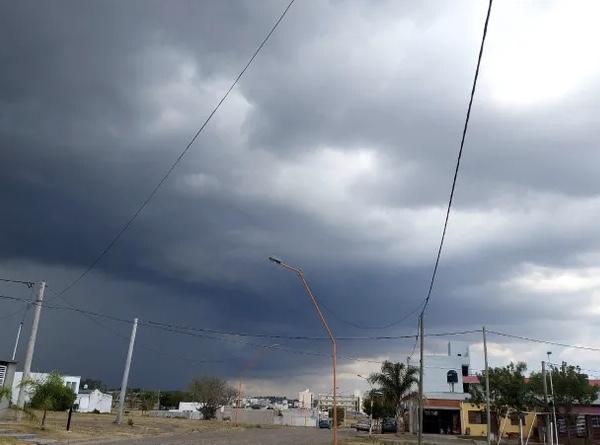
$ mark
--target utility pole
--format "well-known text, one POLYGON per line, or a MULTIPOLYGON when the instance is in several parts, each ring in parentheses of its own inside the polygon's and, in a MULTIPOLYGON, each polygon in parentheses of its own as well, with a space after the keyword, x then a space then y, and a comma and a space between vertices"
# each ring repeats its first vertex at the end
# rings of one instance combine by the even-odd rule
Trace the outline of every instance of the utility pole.
POLYGON ((419 326, 420 348, 420 359, 419 382, 419 410, 418 423, 419 421, 418 430, 418 445, 422 445, 423 415, 423 391, 424 357, 424 336, 423 313, 421 313, 419 320, 419 326))
POLYGON ((19 324, 19 325, 16 337, 11 360, 14 361, 16 356, 16 354, 18 347, 20 336, 24 322, 22 320, 19 324))
POLYGON ((485 365, 486 393, 486 406, 487 440, 487 444, 491 445, 491 425, 490 402, 490 385, 488 360, 488 356, 486 334, 486 329, 484 325, 482 329, 483 336, 484 358, 485 365))
POLYGON ((123 417, 124 406, 129 375, 130 368, 135 340, 138 322, 138 318, 135 318, 132 329, 128 351, 122 381, 120 394, 119 401, 119 406, 117 416, 115 423, 119 424, 122 423, 123 417))
POLYGON ((548 358, 548 362, 550 369, 549 375, 550 385, 550 391, 552 398, 552 411, 554 422, 554 435, 557 445, 559 442, 559 435, 557 418, 556 414, 555 397, 553 385, 553 380, 552 375, 554 367, 550 362, 550 355, 553 353, 550 351, 547 352, 548 358))
POLYGON ((545 416, 546 430, 547 444, 552 445, 552 424, 550 419, 549 406, 549 401, 547 383, 546 369, 546 365, 545 361, 541 361, 542 370, 543 390, 544 394, 544 398, 547 412, 545 416))
POLYGON ((38 285, 38 291, 34 311, 34 316, 27 348, 22 377, 17 403, 17 421, 21 421, 25 400, 25 383, 30 379, 31 367, 36 341, 42 305, 46 283, 42 280, 38 285))

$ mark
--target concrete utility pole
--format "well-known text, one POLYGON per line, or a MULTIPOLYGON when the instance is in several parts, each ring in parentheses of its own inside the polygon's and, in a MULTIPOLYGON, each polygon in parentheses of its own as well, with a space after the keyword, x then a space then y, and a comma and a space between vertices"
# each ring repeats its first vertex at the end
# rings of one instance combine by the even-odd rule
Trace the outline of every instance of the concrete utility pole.
POLYGON ((484 358, 485 366, 486 388, 486 409, 487 431, 487 444, 491 445, 491 426, 490 403, 490 388, 489 377, 488 354, 487 350, 486 329, 484 325, 482 329, 483 336, 484 358))
POLYGON ((541 361, 542 370, 543 390, 544 394, 544 398, 546 406, 546 410, 548 411, 545 416, 546 430, 547 444, 552 445, 552 424, 550 419, 549 406, 549 401, 547 384, 546 365, 545 361, 541 361))
POLYGON ((117 416, 115 423, 119 424, 122 423, 123 417, 124 406, 126 394, 128 380, 134 345, 138 322, 138 318, 135 318, 132 329, 128 351, 122 381, 120 394, 119 401, 119 406, 117 416))
POLYGON ((19 325, 16 337, 11 360, 14 361, 16 356, 16 354, 18 347, 20 336, 24 322, 22 320, 19 324, 19 325))
POLYGON ((424 335, 423 314, 421 314, 419 320, 420 353, 419 385, 419 410, 418 423, 419 421, 418 430, 418 445, 422 445, 423 421, 423 390, 424 358, 424 335))
POLYGON ((555 398, 552 375, 554 367, 550 361, 550 357, 553 352, 549 351, 547 353, 548 359, 548 363, 550 370, 549 374, 550 386, 550 393, 552 397, 552 411, 554 422, 554 437, 558 445, 559 442, 559 435, 557 417, 556 413, 555 398))
POLYGON ((42 280, 38 285, 38 291, 34 311, 34 316, 27 348, 23 371, 23 376, 21 382, 17 403, 17 421, 21 421, 25 400, 25 395, 26 391, 24 383, 28 381, 30 377, 31 367, 36 341, 42 305, 46 283, 42 280))

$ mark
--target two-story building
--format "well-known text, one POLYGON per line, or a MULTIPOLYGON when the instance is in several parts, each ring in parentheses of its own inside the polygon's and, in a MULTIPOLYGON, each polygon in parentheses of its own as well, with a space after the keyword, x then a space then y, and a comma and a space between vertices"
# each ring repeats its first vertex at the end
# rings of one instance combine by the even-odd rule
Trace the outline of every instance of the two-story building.
MULTIPOLYGON (((452 341, 447 344, 447 354, 441 355, 426 355, 424 359, 423 380, 424 405, 423 426, 423 432, 435 434, 461 434, 461 402, 468 398, 468 381, 464 380, 469 376, 470 366, 469 344, 464 342, 452 341)), ((418 429, 418 405, 414 401, 408 403, 409 415, 409 429, 415 433, 418 429)))

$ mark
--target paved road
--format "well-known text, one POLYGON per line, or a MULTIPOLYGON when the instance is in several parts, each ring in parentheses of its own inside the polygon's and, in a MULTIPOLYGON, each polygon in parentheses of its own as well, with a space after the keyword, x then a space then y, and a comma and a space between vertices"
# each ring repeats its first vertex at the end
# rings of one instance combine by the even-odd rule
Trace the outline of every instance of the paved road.
MULTIPOLYGON (((243 430, 185 433, 133 439, 123 439, 112 441, 95 442, 96 444, 109 445, 281 445, 329 445, 331 441, 331 431, 324 429, 293 427, 286 428, 262 429, 259 428, 243 430)), ((350 432, 339 432, 340 437, 347 436, 350 432)))

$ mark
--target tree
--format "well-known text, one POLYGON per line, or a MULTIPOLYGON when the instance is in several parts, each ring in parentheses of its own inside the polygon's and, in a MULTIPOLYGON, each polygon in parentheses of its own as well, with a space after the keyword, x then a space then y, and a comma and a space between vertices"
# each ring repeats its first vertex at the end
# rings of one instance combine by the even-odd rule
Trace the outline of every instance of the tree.
POLYGON ((158 397, 157 393, 150 391, 144 391, 139 394, 139 398, 140 408, 143 413, 150 410, 154 408, 158 397))
MULTIPOLYGON (((343 407, 337 406, 336 409, 337 413, 336 414, 337 426, 340 426, 344 421, 345 415, 345 411, 343 407)), ((333 420, 333 407, 328 409, 328 418, 333 420)))
MULTIPOLYGON (((534 403, 530 386, 526 382, 524 373, 528 367, 523 361, 516 364, 512 363, 503 367, 489 368, 490 404, 490 411, 496 413, 496 431, 499 431, 502 417, 506 416, 510 411, 514 411, 518 416, 522 416, 534 403)), ((486 374, 478 374, 480 385, 472 385, 470 388, 471 402, 477 405, 485 405, 486 399, 484 390, 486 383, 486 374)))
POLYGON ((0 387, 0 401, 5 398, 9 399, 11 396, 11 389, 7 387, 0 387))
POLYGON ((52 372, 47 378, 41 381, 34 381, 24 382, 24 384, 33 388, 33 394, 31 400, 31 407, 35 409, 39 409, 43 410, 43 416, 41 426, 45 426, 47 411, 64 411, 70 408, 73 404, 76 398, 76 394, 71 389, 66 387, 62 377, 56 372, 52 372))
MULTIPOLYGON (((554 387, 554 401, 557 414, 561 415, 564 419, 567 427, 567 436, 570 444, 570 433, 571 427, 576 424, 576 415, 572 414, 573 405, 591 405, 596 399, 598 395, 598 388, 591 385, 586 374, 581 373, 578 368, 563 362, 560 367, 553 367, 551 371, 553 387, 554 387)), ((543 387, 543 379, 542 374, 538 372, 531 373, 529 383, 539 405, 545 407, 543 387)))
POLYGON ((418 384, 417 369, 413 367, 408 367, 402 363, 394 363, 386 360, 381 367, 381 372, 371 374, 368 379, 373 385, 378 385, 386 403, 393 407, 399 431, 403 431, 403 402, 415 396, 414 387, 417 382, 418 384))
POLYGON ((86 378, 81 381, 80 386, 82 388, 83 388, 90 390, 98 390, 102 392, 107 392, 108 389, 106 385, 100 380, 90 378, 86 378), (86 387, 87 384, 87 388, 86 387))
POLYGON ((189 396, 186 392, 182 391, 166 391, 161 393, 161 405, 168 409, 178 408, 180 402, 185 401, 189 401, 189 396))
POLYGON ((203 404, 199 410, 202 412, 204 419, 210 419, 214 418, 218 408, 229 403, 234 399, 236 392, 234 388, 229 385, 227 381, 216 377, 202 377, 193 379, 189 386, 188 391, 193 401, 203 404))
POLYGON ((381 395, 374 394, 372 393, 376 391, 368 391, 363 400, 363 411, 368 415, 372 415, 373 419, 377 419, 389 417, 393 417, 396 415, 394 406, 384 399, 381 395), (373 411, 371 414, 371 400, 373 401, 372 407, 373 411))

